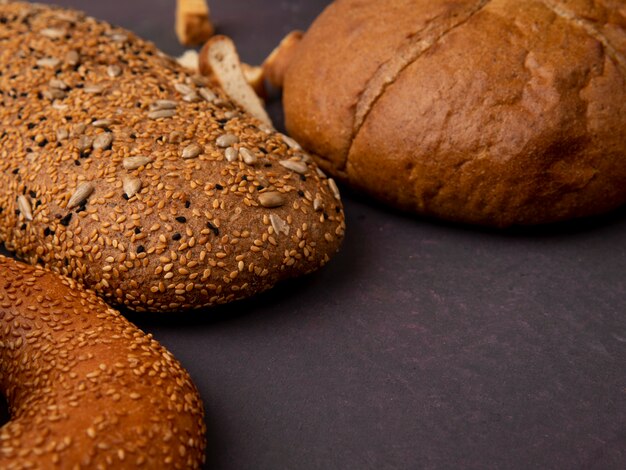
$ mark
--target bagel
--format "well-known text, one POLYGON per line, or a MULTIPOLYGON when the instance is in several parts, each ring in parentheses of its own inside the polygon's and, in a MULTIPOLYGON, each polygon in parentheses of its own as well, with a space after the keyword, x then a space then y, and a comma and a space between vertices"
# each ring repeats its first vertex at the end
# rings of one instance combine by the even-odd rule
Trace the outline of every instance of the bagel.
POLYGON ((341 199, 334 181, 327 178, 294 141, 244 113, 205 78, 193 75, 154 47, 131 33, 70 10, 19 2, 0 5, 0 63, 3 67, 0 82, 0 242, 30 264, 37 263, 81 282, 110 303, 137 311, 168 311, 193 309, 221 304, 262 292, 282 280, 314 271, 327 263, 340 246, 345 228, 341 199))
POLYGON ((332 3, 306 33, 286 71, 283 94, 287 131, 312 153, 325 171, 358 189, 400 209, 447 220, 498 227, 549 223, 605 213, 626 203, 626 11, 623 0, 339 0, 332 3))
POLYGON ((11 420, 0 429, 0 469, 47 468, 174 468, 179 469, 200 468, 204 459, 205 431, 202 402, 187 373, 166 349, 107 306, 91 292, 84 290, 76 282, 38 267, 32 267, 0 255, 0 388, 9 403, 11 420))

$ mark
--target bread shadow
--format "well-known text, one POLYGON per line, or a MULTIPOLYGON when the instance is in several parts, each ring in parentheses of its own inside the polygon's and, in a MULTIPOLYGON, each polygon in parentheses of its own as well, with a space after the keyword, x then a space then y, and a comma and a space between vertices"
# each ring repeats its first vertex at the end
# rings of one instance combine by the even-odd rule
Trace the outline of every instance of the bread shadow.
POLYGON ((431 216, 418 215, 409 211, 394 208, 382 202, 363 192, 349 188, 345 186, 341 186, 342 195, 344 199, 361 205, 365 205, 377 212, 381 212, 413 224, 425 224, 433 228, 438 228, 470 234, 485 235, 500 238, 525 238, 530 240, 534 239, 565 238, 593 233, 626 225, 626 205, 610 212, 599 215, 542 225, 528 226, 515 226, 507 228, 488 227, 444 220, 431 216))

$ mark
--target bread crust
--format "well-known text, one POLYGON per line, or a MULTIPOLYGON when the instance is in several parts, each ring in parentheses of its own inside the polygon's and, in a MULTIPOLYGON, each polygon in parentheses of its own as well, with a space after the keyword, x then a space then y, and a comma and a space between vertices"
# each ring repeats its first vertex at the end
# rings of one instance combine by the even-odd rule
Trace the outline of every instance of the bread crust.
POLYGON ((222 304, 266 290, 280 280, 310 272, 326 264, 341 244, 345 226, 342 206, 328 180, 297 144, 244 113, 206 79, 191 75, 177 63, 131 33, 72 11, 18 2, 0 6, 2 44, 0 62, 5 65, 0 81, 2 107, 0 111, 0 241, 30 263, 39 263, 86 284, 109 303, 140 311, 174 311, 222 304), (67 202, 89 188, 88 194, 70 211, 67 202), (280 202, 269 207, 263 205, 267 198, 280 202))
POLYGON ((0 429, 0 467, 7 470, 33 468, 94 468, 123 469, 146 468, 200 469, 205 460, 205 427, 202 401, 188 374, 168 351, 105 304, 92 292, 86 291, 74 281, 64 278, 38 267, 31 267, 0 255, 0 389, 9 403, 11 420, 0 429))
POLYGON ((617 1, 539 1, 517 2, 512 0, 404 1, 339 0, 331 5, 308 31, 286 76, 284 96, 287 127, 290 133, 315 154, 325 171, 397 207, 449 220, 500 227, 546 223, 608 212, 626 202, 626 137, 626 14, 617 1), (354 50, 369 51, 365 54, 355 57, 354 50))

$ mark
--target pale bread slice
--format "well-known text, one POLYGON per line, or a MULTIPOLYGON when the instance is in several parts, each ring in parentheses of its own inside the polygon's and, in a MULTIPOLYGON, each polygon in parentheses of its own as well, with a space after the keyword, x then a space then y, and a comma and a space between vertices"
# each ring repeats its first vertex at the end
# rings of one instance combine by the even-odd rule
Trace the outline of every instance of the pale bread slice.
POLYGON ((246 79, 238 53, 232 40, 225 36, 219 35, 210 39, 203 48, 200 54, 200 70, 201 74, 212 78, 226 93, 232 100, 243 108, 251 115, 267 125, 274 127, 265 109, 262 101, 246 79))

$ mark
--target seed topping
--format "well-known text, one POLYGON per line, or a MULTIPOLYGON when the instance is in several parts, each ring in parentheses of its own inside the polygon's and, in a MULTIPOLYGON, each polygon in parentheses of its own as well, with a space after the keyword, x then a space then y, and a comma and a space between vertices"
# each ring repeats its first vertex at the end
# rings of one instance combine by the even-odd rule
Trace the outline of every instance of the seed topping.
POLYGON ((123 167, 128 170, 135 170, 147 165, 153 162, 153 158, 146 156, 131 156, 133 157, 128 157, 124 159, 123 163, 123 167))
POLYGON ((72 209, 79 206, 83 205, 87 200, 91 194, 95 191, 95 186, 90 182, 84 182, 79 185, 74 193, 71 197, 67 205, 67 209, 72 209))
POLYGON ((259 201, 261 205, 266 208, 275 208, 283 206, 286 202, 283 196, 278 192, 266 192, 259 195, 259 201))

